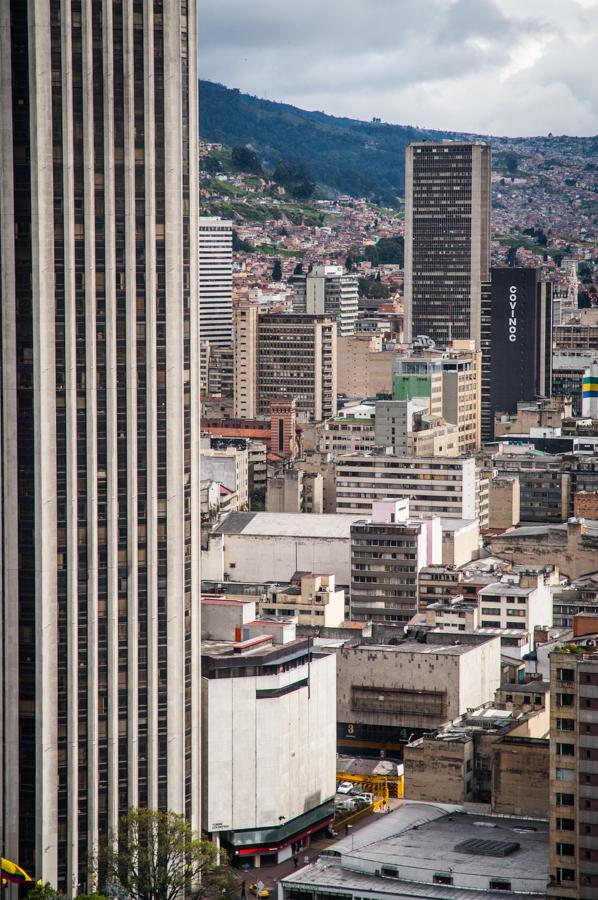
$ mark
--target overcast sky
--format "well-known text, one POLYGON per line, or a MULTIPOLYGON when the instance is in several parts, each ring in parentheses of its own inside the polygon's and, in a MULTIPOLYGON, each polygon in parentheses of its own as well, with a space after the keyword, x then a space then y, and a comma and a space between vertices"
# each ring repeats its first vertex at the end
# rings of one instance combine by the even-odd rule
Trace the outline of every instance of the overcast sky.
POLYGON ((598 135, 598 0, 200 0, 200 76, 263 97, 333 114, 365 119, 377 116, 388 122, 497 135, 563 134, 598 135))

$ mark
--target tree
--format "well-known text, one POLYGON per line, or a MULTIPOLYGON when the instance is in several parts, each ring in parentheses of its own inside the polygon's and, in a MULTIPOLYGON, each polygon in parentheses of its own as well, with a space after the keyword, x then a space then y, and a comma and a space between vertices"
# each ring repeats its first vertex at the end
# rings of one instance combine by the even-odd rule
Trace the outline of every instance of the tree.
POLYGON ((240 145, 232 148, 231 155, 231 160, 234 167, 243 171, 261 175, 263 171, 261 163, 255 151, 250 146, 240 145))
POLYGON ((509 268, 510 267, 517 267, 517 254, 518 246, 511 246, 508 251, 507 258, 509 268))
POLYGON ((282 281, 282 268, 280 260, 276 259, 273 266, 272 275, 272 281, 282 281))
POLYGON ((27 897, 33 900, 63 900, 63 895, 52 886, 49 882, 44 882, 38 881, 37 884, 28 891, 27 897))
POLYGON ((99 850, 99 872, 105 883, 120 884, 131 900, 175 900, 180 897, 189 896, 195 899, 219 895, 225 899, 234 897, 237 889, 236 882, 227 861, 219 863, 218 852, 213 844, 202 840, 194 833, 184 817, 173 812, 142 808, 130 810, 121 818, 117 832, 110 834, 99 850))
POLYGON ((304 274, 302 262, 298 262, 295 266, 293 274, 296 275, 302 275, 304 274))
POLYGON ((354 265, 354 261, 351 255, 347 255, 345 262, 345 267, 348 273, 352 271, 354 265))
POLYGON ((237 231, 234 228, 232 231, 232 248, 234 252, 242 251, 245 252, 253 252, 254 247, 250 242, 244 239, 239 238, 237 231))
POLYGON ((518 168, 518 157, 514 152, 510 152, 505 154, 504 159, 505 165, 508 172, 512 175, 516 173, 518 168))

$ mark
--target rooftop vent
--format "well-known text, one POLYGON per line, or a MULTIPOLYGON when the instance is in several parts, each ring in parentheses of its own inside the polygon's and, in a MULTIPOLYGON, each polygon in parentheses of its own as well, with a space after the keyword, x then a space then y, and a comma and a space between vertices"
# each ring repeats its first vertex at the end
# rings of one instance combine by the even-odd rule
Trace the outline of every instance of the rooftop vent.
POLYGON ((478 856, 505 857, 510 855, 521 848, 519 842, 511 841, 499 841, 476 839, 469 839, 454 846, 455 851, 478 856))

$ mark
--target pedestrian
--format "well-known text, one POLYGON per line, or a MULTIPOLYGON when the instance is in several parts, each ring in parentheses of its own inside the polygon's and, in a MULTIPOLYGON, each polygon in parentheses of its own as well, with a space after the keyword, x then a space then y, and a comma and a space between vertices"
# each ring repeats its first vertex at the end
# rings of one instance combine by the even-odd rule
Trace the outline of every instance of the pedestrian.
POLYGON ((246 880, 243 880, 241 887, 241 889, 240 896, 241 900, 247 900, 246 885, 246 880))
POLYGON ((294 866, 296 870, 298 867, 299 859, 299 855, 297 851, 295 851, 293 855, 294 866))

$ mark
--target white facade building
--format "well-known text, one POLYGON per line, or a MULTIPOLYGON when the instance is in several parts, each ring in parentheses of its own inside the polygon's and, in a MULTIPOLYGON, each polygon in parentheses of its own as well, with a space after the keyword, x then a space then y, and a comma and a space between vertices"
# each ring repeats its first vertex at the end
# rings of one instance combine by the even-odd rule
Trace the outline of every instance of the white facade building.
POLYGON ((336 785, 336 676, 334 655, 313 648, 308 639, 295 639, 295 626, 291 624, 278 628, 275 622, 255 619, 255 602, 211 599, 202 601, 203 624, 202 633, 210 636, 202 642, 202 824, 205 831, 217 835, 234 857, 246 859, 258 867, 266 854, 277 862, 291 857, 293 843, 300 839, 309 844, 309 835, 326 827, 333 817, 336 785))
POLYGON ((369 516, 374 501, 389 498, 410 498, 410 513, 417 518, 431 518, 435 516, 468 519, 476 519, 476 494, 479 490, 474 457, 427 457, 395 456, 388 454, 363 453, 344 457, 337 462, 336 478, 337 513, 359 514, 369 516))
POLYGON ((232 221, 220 219, 219 217, 199 217, 199 275, 200 327, 201 339, 217 346, 231 346, 233 341, 232 330, 232 221))
POLYGON ((486 586, 479 591, 480 623, 482 628, 514 629, 529 632, 530 640, 534 644, 534 631, 537 626, 551 627, 553 623, 553 612, 552 593, 550 587, 544 583, 544 577, 541 573, 530 576, 515 574, 506 574, 501 581, 486 586))
POLYGON ((229 515, 209 537, 209 544, 202 554, 202 577, 207 580, 219 581, 260 582, 267 580, 289 583, 297 571, 332 574, 338 586, 349 585, 351 576, 350 541, 351 523, 364 516, 327 514, 252 512, 240 512, 229 515))
POLYGON ((237 509, 248 505, 248 450, 242 450, 235 447, 228 447, 221 450, 206 448, 202 448, 201 452, 202 468, 202 477, 219 483, 237 494, 237 509))
POLYGON ((354 335, 358 312, 359 297, 357 276, 345 272, 342 265, 323 265, 314 267, 306 276, 295 276, 293 280, 295 295, 293 306, 295 312, 311 315, 330 315, 337 323, 337 331, 339 338, 354 335))

